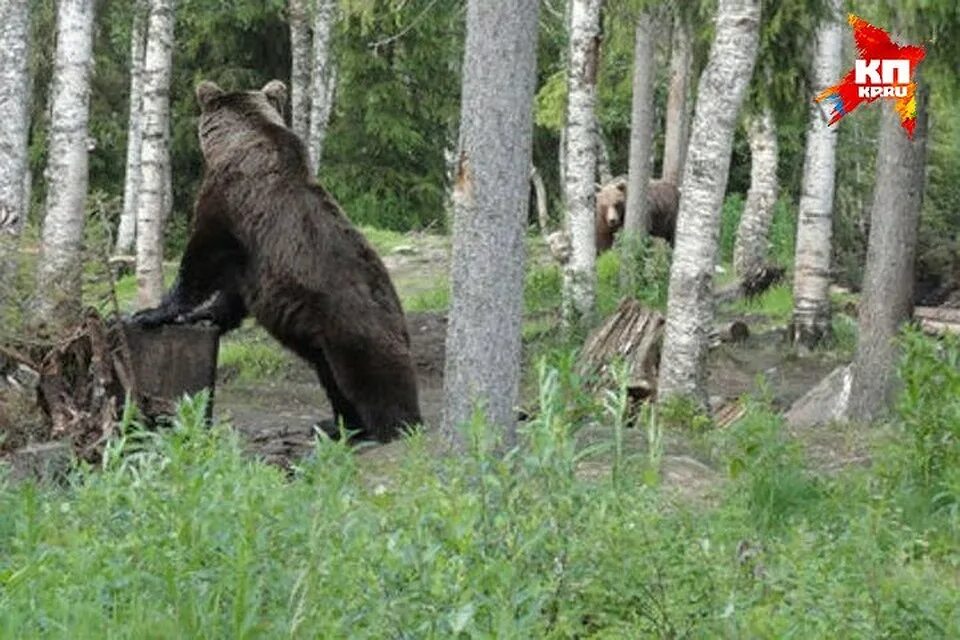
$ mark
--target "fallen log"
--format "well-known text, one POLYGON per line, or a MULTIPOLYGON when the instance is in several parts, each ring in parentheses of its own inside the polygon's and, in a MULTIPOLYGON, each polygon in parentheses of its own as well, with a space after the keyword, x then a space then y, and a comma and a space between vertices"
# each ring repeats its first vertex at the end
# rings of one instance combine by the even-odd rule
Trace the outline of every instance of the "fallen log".
POLYGON ((655 395, 659 367, 660 349, 665 321, 664 315, 658 311, 645 308, 636 299, 623 299, 616 311, 598 328, 591 333, 584 345, 580 359, 579 372, 591 381, 595 387, 608 382, 607 376, 611 364, 617 360, 623 360, 627 367, 627 389, 634 400, 645 400, 655 395))
POLYGON ((960 309, 956 308, 942 307, 915 307, 913 316, 919 326, 925 333, 935 335, 941 335, 947 333, 956 334, 960 334, 960 309))

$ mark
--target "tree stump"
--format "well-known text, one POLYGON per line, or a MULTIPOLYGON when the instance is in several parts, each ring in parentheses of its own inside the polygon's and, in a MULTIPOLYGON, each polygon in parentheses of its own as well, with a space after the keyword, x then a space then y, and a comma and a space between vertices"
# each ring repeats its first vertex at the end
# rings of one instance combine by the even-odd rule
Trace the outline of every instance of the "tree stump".
POLYGON ((634 299, 623 299, 616 312, 588 337, 581 354, 580 371, 582 375, 593 378, 597 384, 602 384, 611 364, 618 359, 623 359, 628 369, 627 387, 631 397, 636 400, 645 400, 655 396, 665 318, 659 311, 645 308, 634 299))
POLYGON ((212 412, 212 398, 215 385, 219 340, 218 327, 207 325, 169 325, 154 329, 146 330, 134 325, 124 324, 124 331, 130 353, 133 373, 140 394, 152 400, 154 407, 141 407, 149 413, 148 408, 166 414, 185 394, 195 394, 207 388, 211 393, 207 412, 212 412))

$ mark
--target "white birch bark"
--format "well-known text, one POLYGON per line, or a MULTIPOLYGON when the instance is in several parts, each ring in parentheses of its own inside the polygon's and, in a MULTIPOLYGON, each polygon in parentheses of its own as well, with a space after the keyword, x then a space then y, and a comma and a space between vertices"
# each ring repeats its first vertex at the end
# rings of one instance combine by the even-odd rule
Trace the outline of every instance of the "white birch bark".
POLYGON ((13 0, 0 5, 0 233, 18 234, 26 218, 28 202, 25 197, 24 184, 28 167, 28 134, 30 122, 30 97, 29 46, 30 32, 29 3, 25 0, 13 0))
MULTIPOLYGON (((811 107, 799 204, 794 273, 794 306, 791 330, 792 340, 803 349, 812 348, 830 333, 830 305, 829 294, 837 130, 827 126, 827 118, 815 102, 811 107)), ((813 93, 818 93, 836 81, 840 73, 840 59, 842 40, 842 29, 839 20, 841 0, 830 0, 834 16, 823 20, 817 31, 813 64, 813 93)))
POLYGON ((667 314, 658 389, 659 398, 686 394, 705 406, 707 400, 705 386, 708 339, 713 323, 712 281, 716 259, 721 208, 727 182, 734 131, 745 91, 755 63, 759 36, 760 0, 718 0, 715 37, 699 86, 687 160, 685 164, 679 207, 676 240, 671 269, 667 314))
POLYGON ((635 31, 634 65, 632 84, 632 105, 624 232, 632 236, 639 236, 646 233, 650 227, 647 193, 652 171, 651 164, 651 151, 654 122, 653 111, 655 29, 651 13, 648 9, 639 16, 635 31))
POLYGON ((525 235, 532 147, 532 108, 536 77, 536 50, 539 3, 535 0, 469 0, 467 6, 467 33, 463 71, 459 158, 454 190, 455 208, 452 257, 452 297, 447 336, 444 384, 444 433, 456 447, 465 444, 459 427, 470 419, 479 402, 490 424, 505 428, 508 441, 514 438, 520 377, 525 235))
POLYGON ((306 141, 310 133, 311 85, 311 33, 307 0, 288 0, 288 14, 291 48, 291 128, 301 140, 306 141))
POLYGON ((568 91, 565 130, 565 155, 564 188, 567 217, 567 228, 571 237, 572 251, 564 284, 563 302, 564 320, 570 327, 589 320, 594 311, 596 274, 595 200, 596 142, 595 123, 596 83, 598 67, 601 0, 570 0, 570 40, 568 56, 568 91))
POLYGON ((175 0, 151 0, 144 68, 141 168, 142 173, 137 222, 136 257, 136 275, 138 291, 138 304, 142 309, 159 305, 163 292, 162 249, 162 232, 167 202, 167 167, 169 163, 169 101, 175 16, 175 0))
POLYGON ((53 326, 67 322, 79 312, 81 291, 81 249, 85 215, 85 203, 88 186, 88 133, 90 74, 92 66, 93 0, 59 0, 57 7, 57 35, 52 95, 51 130, 46 171, 47 195, 37 276, 36 308, 37 318, 53 326))
POLYGON ((899 353, 896 337, 901 326, 913 313, 914 268, 918 230, 925 182, 928 89, 919 80, 916 98, 917 114, 913 140, 908 138, 892 105, 884 103, 878 149, 867 258, 859 314, 857 351, 851 369, 852 376, 848 413, 849 419, 865 422, 873 421, 888 411, 895 396, 899 353))
POLYGON ((778 161, 778 146, 777 133, 773 113, 769 107, 764 107, 760 114, 748 117, 745 123, 751 155, 751 177, 746 202, 736 235, 733 258, 735 274, 744 275, 752 272, 766 264, 769 230, 778 193, 777 167, 778 161))
POLYGON ((689 133, 689 116, 688 97, 690 90, 693 58, 689 27, 679 15, 674 21, 670 65, 670 77, 666 107, 664 153, 662 172, 662 179, 677 185, 681 177, 689 133))
POLYGON ((136 224, 141 176, 142 111, 143 101, 143 70, 146 41, 147 16, 149 9, 145 1, 137 1, 134 6, 134 14, 131 32, 130 54, 131 58, 129 111, 125 177, 124 184, 123 207, 116 237, 115 252, 118 256, 128 254, 133 250, 136 235, 136 224))
POLYGON ((321 160, 326 130, 332 110, 336 78, 332 47, 332 39, 337 18, 337 0, 317 0, 313 27, 313 45, 312 74, 310 96, 309 138, 307 142, 311 171, 316 174, 321 160))

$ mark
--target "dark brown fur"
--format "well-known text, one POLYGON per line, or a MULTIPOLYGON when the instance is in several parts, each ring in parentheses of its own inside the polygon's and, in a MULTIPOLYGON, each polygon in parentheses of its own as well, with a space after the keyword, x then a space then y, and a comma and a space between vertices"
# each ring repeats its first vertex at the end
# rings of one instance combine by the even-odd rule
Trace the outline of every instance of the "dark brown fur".
MULTIPOLYGON (((623 226, 626 200, 626 178, 622 176, 612 180, 599 189, 596 196, 596 245, 598 254, 610 249, 617 234, 623 226)), ((679 191, 673 183, 661 180, 652 180, 649 184, 647 195, 647 203, 651 225, 649 230, 650 235, 664 239, 672 246, 674 242, 675 228, 679 202, 679 191)))
POLYGON ((197 202, 192 234, 181 263, 178 281, 159 308, 140 313, 133 319, 148 325, 206 319, 216 322, 224 333, 238 326, 250 314, 274 337, 314 366, 331 402, 336 419, 342 418, 347 427, 384 441, 421 420, 407 328, 400 303, 384 265, 363 236, 353 227, 331 195, 310 177, 303 144, 284 124, 279 112, 286 95, 282 84, 274 80, 261 91, 226 93, 207 81, 196 89, 202 111, 198 128, 207 169, 197 202))

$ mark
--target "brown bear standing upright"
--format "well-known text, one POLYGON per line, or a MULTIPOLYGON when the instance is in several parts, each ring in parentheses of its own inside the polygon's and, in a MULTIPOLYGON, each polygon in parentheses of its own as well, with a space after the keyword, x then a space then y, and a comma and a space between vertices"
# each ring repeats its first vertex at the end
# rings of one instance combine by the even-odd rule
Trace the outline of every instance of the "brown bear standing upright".
MULTIPOLYGON (((613 244, 615 235, 624 225, 627 181, 625 176, 620 176, 608 182, 599 189, 596 195, 596 245, 598 254, 610 249, 613 244)), ((647 192, 647 206, 649 210, 650 235, 661 238, 673 245, 679 201, 679 191, 673 183, 663 180, 651 180, 647 192)))
POLYGON ((421 422, 415 373, 410 354, 408 332, 400 303, 384 265, 362 235, 351 224, 332 197, 310 177, 304 145, 284 123, 282 113, 287 88, 275 79, 259 91, 225 92, 212 82, 200 82, 196 91, 201 110, 199 136, 206 169, 197 201, 192 233, 182 259, 177 282, 159 307, 136 314, 132 320, 146 326, 177 322, 214 321, 223 333, 237 327, 249 313, 274 337, 314 366, 331 402, 335 417, 362 434, 386 442, 406 426, 421 422))

